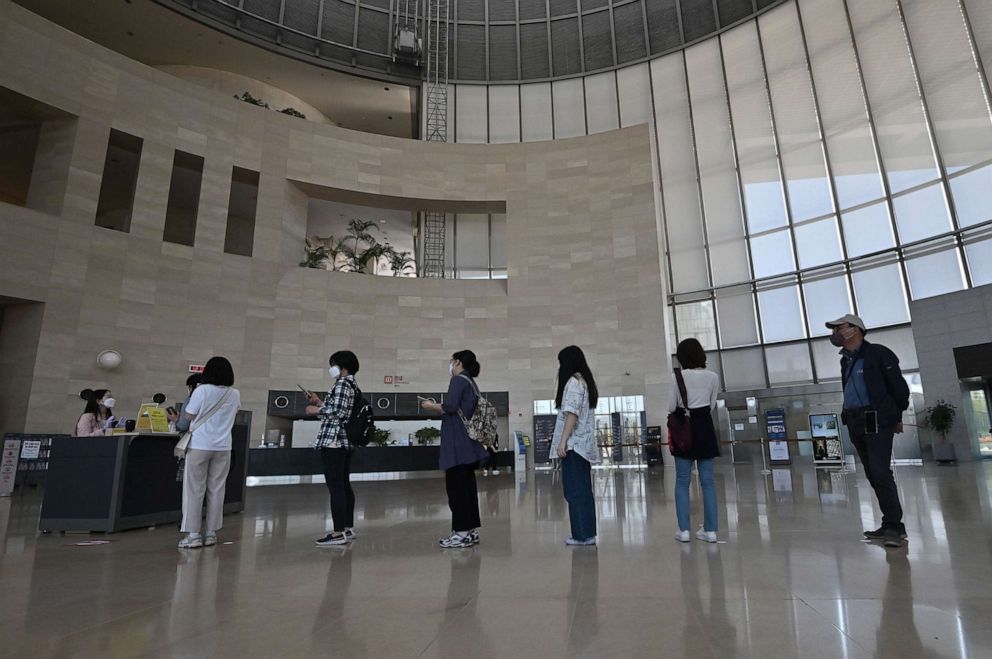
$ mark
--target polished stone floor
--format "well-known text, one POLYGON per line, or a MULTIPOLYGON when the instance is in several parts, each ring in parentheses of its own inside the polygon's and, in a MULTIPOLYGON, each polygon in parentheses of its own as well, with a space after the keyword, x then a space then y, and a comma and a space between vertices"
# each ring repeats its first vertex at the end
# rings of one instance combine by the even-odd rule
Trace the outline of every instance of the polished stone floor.
POLYGON ((323 485, 252 487, 245 514, 229 516, 217 548, 180 552, 175 527, 108 535, 109 544, 78 546, 84 535, 38 535, 38 493, 0 500, 0 656, 362 657, 804 657, 992 657, 992 464, 975 464, 897 468, 910 540, 907 547, 891 550, 859 540, 862 528, 878 526, 878 514, 862 474, 836 474, 799 464, 763 478, 752 466, 718 468, 722 544, 674 543, 673 471, 595 471, 600 543, 596 548, 566 548, 567 514, 556 473, 538 473, 519 485, 510 474, 480 479, 483 543, 474 549, 441 551, 435 544, 449 520, 441 479, 356 483, 359 538, 348 548, 322 549, 312 545, 329 520, 323 485))

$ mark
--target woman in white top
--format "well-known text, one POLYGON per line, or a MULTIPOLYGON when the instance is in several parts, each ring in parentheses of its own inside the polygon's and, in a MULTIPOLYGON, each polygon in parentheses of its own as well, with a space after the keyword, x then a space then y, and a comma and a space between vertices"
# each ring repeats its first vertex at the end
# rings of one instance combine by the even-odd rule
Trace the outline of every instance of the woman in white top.
POLYGON ((199 386, 194 390, 183 412, 189 419, 193 435, 185 459, 183 487, 183 510, 182 531, 188 534, 179 544, 179 548, 188 549, 216 545, 218 529, 222 528, 226 481, 230 467, 232 446, 232 429, 241 404, 239 391, 233 388, 234 378, 233 368, 227 358, 216 356, 206 362, 199 386), (207 496, 206 535, 201 534, 203 519, 203 499, 207 496))
POLYGON ((564 496, 568 503, 572 535, 566 541, 566 545, 595 545, 597 532, 594 501, 591 478, 591 465, 600 461, 596 440, 593 415, 598 399, 598 390, 582 350, 576 346, 570 346, 561 350, 558 355, 559 367, 556 406, 559 411, 551 444, 551 454, 560 458, 564 496))
POLYGON ((686 388, 687 400, 682 400, 676 374, 670 391, 668 409, 669 414, 681 410, 688 410, 692 441, 690 450, 682 454, 673 447, 672 451, 676 464, 676 485, 675 492, 676 508, 679 530, 675 537, 680 542, 690 542, 690 490, 692 466, 695 461, 703 499, 703 522, 696 534, 697 539, 712 543, 717 542, 718 518, 716 491, 713 475, 713 459, 720 454, 712 413, 719 393, 719 379, 716 373, 705 369, 707 356, 698 340, 691 338, 683 341, 678 345, 676 356, 682 367, 681 372, 686 388))

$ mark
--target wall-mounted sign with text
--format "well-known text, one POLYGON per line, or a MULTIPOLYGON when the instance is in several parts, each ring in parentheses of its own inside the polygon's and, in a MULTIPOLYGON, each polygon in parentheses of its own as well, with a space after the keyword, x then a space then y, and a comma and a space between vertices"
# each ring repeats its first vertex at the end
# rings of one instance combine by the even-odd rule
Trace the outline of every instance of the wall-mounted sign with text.
POLYGON ((405 384, 404 376, 400 375, 385 375, 384 378, 384 384, 390 385, 393 384, 405 384))
POLYGON ((200 364, 190 364, 188 368, 190 373, 203 373, 206 365, 200 364))

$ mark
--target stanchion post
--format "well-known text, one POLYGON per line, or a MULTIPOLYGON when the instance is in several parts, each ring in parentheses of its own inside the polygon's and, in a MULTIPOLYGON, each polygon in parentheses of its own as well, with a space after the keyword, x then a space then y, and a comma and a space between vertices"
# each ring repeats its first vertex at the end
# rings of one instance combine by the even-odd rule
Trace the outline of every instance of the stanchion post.
POLYGON ((763 467, 760 473, 763 475, 769 475, 773 472, 768 468, 767 461, 765 452, 766 442, 766 438, 762 436, 760 439, 759 447, 761 452, 762 458, 762 465, 763 467))

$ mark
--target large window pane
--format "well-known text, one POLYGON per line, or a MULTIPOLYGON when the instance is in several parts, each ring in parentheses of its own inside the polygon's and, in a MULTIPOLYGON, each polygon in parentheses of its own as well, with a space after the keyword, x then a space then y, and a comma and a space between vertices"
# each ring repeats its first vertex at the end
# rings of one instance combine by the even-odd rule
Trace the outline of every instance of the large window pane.
POLYGON ((505 270, 507 266, 506 244, 507 226, 507 220, 506 215, 502 214, 491 215, 491 224, 490 251, 492 266, 494 270, 505 270))
POLYGON ((904 286, 898 264, 893 263, 854 271, 852 278, 860 316, 869 328, 905 322, 909 321, 909 315, 904 286))
POLYGON ((830 277, 814 279, 804 282, 803 286, 811 335, 816 336, 822 336, 830 333, 825 324, 853 311, 846 277, 842 275, 830 277))
POLYGON ((949 181, 959 226, 964 227, 975 225, 992 219, 992 164, 952 178, 949 181))
POLYGON ((795 271, 795 264, 793 256, 791 235, 787 229, 772 233, 751 238, 751 252, 754 265, 755 277, 762 278, 795 271))
POLYGON ((617 96, 617 83, 615 74, 611 72, 598 74, 585 77, 585 96, 588 130, 589 134, 619 129, 619 110, 617 96))
POLYGON ((804 269, 841 261, 843 257, 840 242, 840 238, 835 217, 798 226, 794 229, 797 245, 800 267, 804 269))
POLYGON ((787 225, 782 184, 780 178, 760 52, 755 22, 748 22, 726 33, 721 37, 738 158, 743 188, 747 219, 751 234, 787 225))
POLYGON ((813 379, 809 350, 806 343, 779 346, 769 346, 765 352, 765 357, 771 386, 780 386, 811 383, 813 379))
POLYGON ((457 142, 466 143, 486 143, 488 138, 488 130, 487 87, 480 85, 456 85, 456 118, 455 129, 457 142))
POLYGON ((793 222, 826 215, 834 211, 817 118, 795 4, 787 3, 768 12, 759 18, 770 92, 773 105, 780 154, 785 174, 793 222))
POLYGON ((456 218, 455 237, 455 262, 460 278, 478 278, 478 271, 484 271, 488 278, 489 258, 489 232, 488 215, 482 214, 458 214, 456 218))
POLYGON ((554 139, 552 114, 551 89, 550 83, 524 85, 520 86, 521 105, 522 141, 537 141, 554 139))
POLYGON ((878 331, 870 333, 870 341, 884 345, 893 351, 900 361, 900 367, 903 371, 919 369, 914 336, 911 328, 906 327, 878 331))
POLYGON ((704 249, 702 217, 699 202, 699 191, 696 178, 696 165, 682 52, 651 61, 650 68, 653 82, 658 148, 666 229, 673 273, 673 291, 698 290, 710 286, 704 249))
POLYGON ((762 388, 767 386, 764 369, 764 360, 761 348, 727 351, 721 352, 721 358, 724 371, 724 379, 727 390, 740 390, 762 388))
POLYGON ((488 87, 489 101, 489 143, 511 143, 520 141, 520 119, 519 88, 515 85, 493 85, 488 87))
POLYGON ((750 272, 745 243, 739 190, 733 159, 734 154, 719 45, 712 39, 685 50, 703 200, 715 284, 727 284, 750 280, 750 272))
POLYGON ((937 178, 938 172, 907 43, 896 0, 873 0, 869 2, 847 2, 849 9, 879 144, 891 191, 897 192, 937 178))
POLYGON ((979 53, 988 73, 988 69, 992 66, 992 49, 992 4, 985 0, 964 0, 963 4, 966 9, 979 53))
POLYGON ((952 227, 942 185, 939 183, 892 199, 900 242, 905 244, 950 231, 952 227))
POLYGON ((558 139, 586 135, 586 130, 583 85, 582 79, 570 79, 552 83, 554 126, 555 139, 558 139))
POLYGON ((947 241, 947 248, 943 251, 934 252, 932 247, 927 247, 927 252, 919 256, 911 256, 907 254, 906 265, 912 299, 916 300, 962 290, 965 284, 959 254, 952 241, 947 241))
POLYGON ((645 63, 620 69, 616 71, 619 96, 620 116, 620 127, 626 127, 650 122, 652 118, 651 89, 649 64, 645 63))
POLYGON ((798 286, 787 286, 765 290, 759 290, 758 297, 764 341, 768 343, 804 338, 806 334, 803 321, 798 286))
POLYGON ((676 317, 679 339, 695 338, 700 341, 704 349, 709 350, 717 349, 716 326, 712 302, 708 301, 695 302, 697 303, 681 304, 676 306, 676 317))
POLYGON ((894 247, 895 243, 887 204, 883 202, 842 214, 842 222, 844 230, 844 238, 849 257, 854 257, 872 253, 894 247))
POLYGON ((807 39, 813 76, 817 86, 820 111, 840 205, 842 209, 879 198, 884 194, 865 108, 856 59, 845 14, 844 0, 800 0, 799 5, 807 39))
POLYGON ((973 286, 978 286, 992 283, 992 238, 985 239, 970 243, 966 242, 965 251, 972 280, 973 286))
POLYGON ((753 294, 749 291, 718 291, 718 297, 716 301, 719 324, 721 344, 723 348, 750 345, 758 343, 758 336, 753 294))
POLYGON ((839 364, 840 360, 839 349, 831 344, 828 340, 819 340, 812 342, 813 358, 817 376, 818 382, 833 381, 841 380, 841 372, 839 364))
POLYGON ((992 121, 966 27, 957 3, 931 0, 902 0, 906 23, 911 36, 921 81, 945 167, 949 174, 986 160, 992 152, 992 121))

